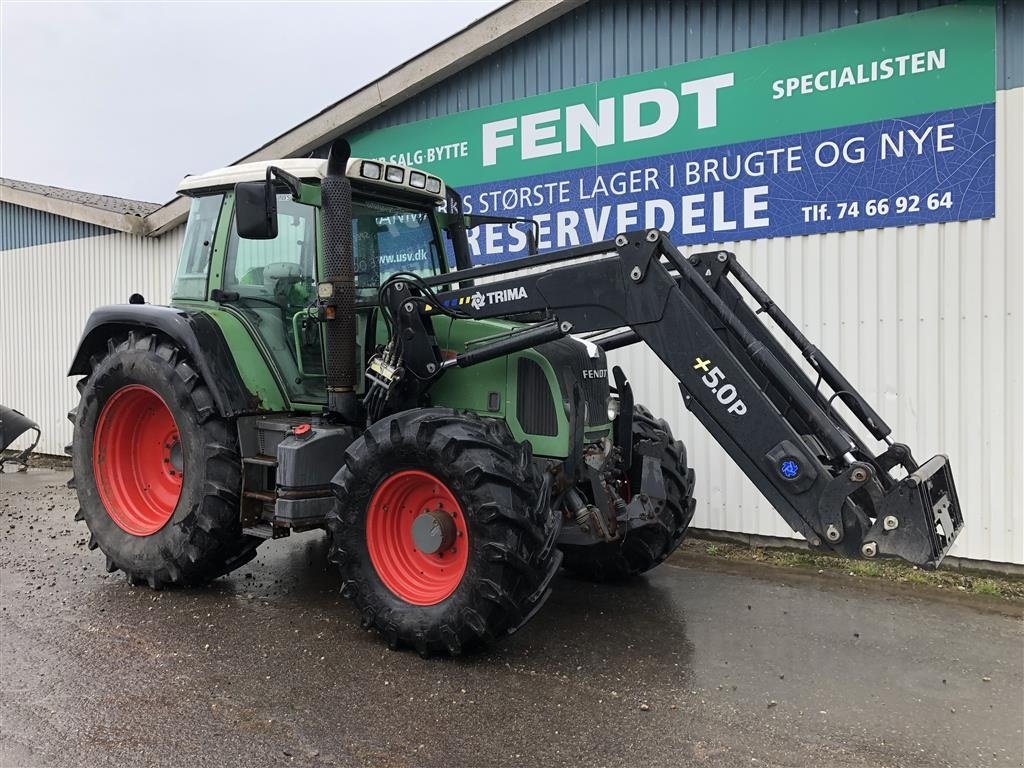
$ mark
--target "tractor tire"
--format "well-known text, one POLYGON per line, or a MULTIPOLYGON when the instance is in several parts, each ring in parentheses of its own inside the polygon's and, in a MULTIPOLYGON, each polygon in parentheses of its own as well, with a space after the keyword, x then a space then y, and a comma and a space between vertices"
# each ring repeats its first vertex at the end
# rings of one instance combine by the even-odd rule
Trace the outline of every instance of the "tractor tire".
POLYGON ((560 525, 528 444, 517 444, 504 422, 441 408, 427 408, 403 412, 377 421, 347 449, 343 465, 332 481, 338 501, 327 519, 331 540, 330 559, 339 566, 343 595, 353 600, 365 626, 377 629, 392 648, 409 645, 425 656, 438 652, 457 655, 515 631, 534 615, 550 594, 549 583, 560 565, 561 554, 554 544, 560 525))
POLYGON ((582 546, 570 545, 563 547, 564 556, 563 566, 575 575, 595 581, 623 581, 633 578, 663 562, 681 543, 692 518, 695 504, 692 494, 694 486, 694 473, 687 465, 686 449, 682 442, 674 439, 669 425, 662 419, 655 418, 645 406, 635 405, 633 415, 633 461, 627 472, 632 487, 639 488, 643 454, 658 457, 665 482, 666 498, 657 509, 656 525, 643 526, 629 531, 619 541, 582 546))
POLYGON ((241 464, 233 425, 217 416, 211 394, 183 351, 162 336, 136 331, 108 340, 105 352, 90 358, 90 373, 79 382, 80 404, 69 416, 75 425, 72 449, 73 480, 68 484, 76 489, 80 506, 76 519, 85 522, 89 531, 89 549, 99 548, 106 555, 106 571, 123 570, 131 583, 159 587, 201 584, 243 565, 254 557, 261 539, 242 535, 239 517, 241 464))

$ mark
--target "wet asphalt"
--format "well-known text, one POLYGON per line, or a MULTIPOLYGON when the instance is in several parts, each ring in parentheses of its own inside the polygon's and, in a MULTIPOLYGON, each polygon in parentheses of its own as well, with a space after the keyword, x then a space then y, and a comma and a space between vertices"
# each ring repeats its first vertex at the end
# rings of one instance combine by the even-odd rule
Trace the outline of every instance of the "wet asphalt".
POLYGON ((84 527, 71 521, 76 507, 64 472, 34 470, 27 475, 0 474, 0 766, 359 766, 928 766, 1017 766, 1024 763, 1024 636, 1019 615, 821 578, 792 579, 756 566, 745 573, 669 562, 634 584, 607 588, 561 577, 541 614, 523 630, 484 653, 450 660, 389 651, 374 634, 360 628, 354 610, 339 595, 322 533, 311 533, 263 545, 257 560, 202 590, 157 592, 130 586, 120 573, 105 575, 100 551, 87 551, 84 527))

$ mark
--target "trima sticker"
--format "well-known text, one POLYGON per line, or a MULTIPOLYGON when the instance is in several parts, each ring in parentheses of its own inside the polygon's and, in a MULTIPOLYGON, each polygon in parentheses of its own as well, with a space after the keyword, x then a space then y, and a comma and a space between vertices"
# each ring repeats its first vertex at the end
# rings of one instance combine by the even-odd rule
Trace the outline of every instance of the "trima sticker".
POLYGON ((451 307, 468 305, 477 310, 489 305, 497 305, 528 298, 528 294, 524 286, 519 286, 492 291, 482 291, 478 290, 471 294, 449 299, 444 302, 445 306, 451 307))

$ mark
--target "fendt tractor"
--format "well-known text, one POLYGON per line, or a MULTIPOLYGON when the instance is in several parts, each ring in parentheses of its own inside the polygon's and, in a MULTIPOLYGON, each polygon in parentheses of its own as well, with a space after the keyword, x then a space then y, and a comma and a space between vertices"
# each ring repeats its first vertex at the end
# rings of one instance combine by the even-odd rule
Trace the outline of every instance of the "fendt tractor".
POLYGON ((459 194, 429 173, 378 160, 351 158, 347 142, 337 140, 327 160, 293 159, 245 164, 183 179, 178 191, 193 199, 169 306, 150 305, 137 293, 125 304, 99 308, 90 316, 69 373, 81 377, 71 450, 80 513, 109 570, 154 588, 205 583, 250 561, 263 541, 326 528, 342 591, 392 646, 409 645, 424 654, 463 651, 516 631, 544 604, 558 568, 594 580, 627 579, 659 565, 680 545, 694 512, 694 473, 667 422, 634 401, 631 385, 619 366, 608 372, 607 351, 645 343, 676 377, 686 406, 810 547, 862 558, 898 557, 928 569, 937 567, 964 524, 948 461, 941 454, 921 464, 841 372, 808 340, 728 251, 682 254, 661 230, 625 232, 608 241, 540 254, 530 220, 467 214, 459 194), (484 227, 512 227, 528 255, 504 263, 472 265, 471 239, 484 227))

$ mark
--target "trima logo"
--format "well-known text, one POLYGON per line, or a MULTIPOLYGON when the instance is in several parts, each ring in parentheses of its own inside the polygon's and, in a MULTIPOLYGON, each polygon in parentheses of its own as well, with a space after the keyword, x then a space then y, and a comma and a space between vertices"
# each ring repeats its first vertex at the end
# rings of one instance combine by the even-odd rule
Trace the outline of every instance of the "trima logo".
POLYGON ((468 305, 478 310, 488 305, 495 305, 528 298, 528 294, 524 286, 520 286, 492 291, 483 292, 478 290, 472 294, 445 300, 444 305, 450 307, 468 305))
POLYGON ((498 304, 529 298, 525 287, 520 286, 496 291, 486 292, 487 304, 498 304))

